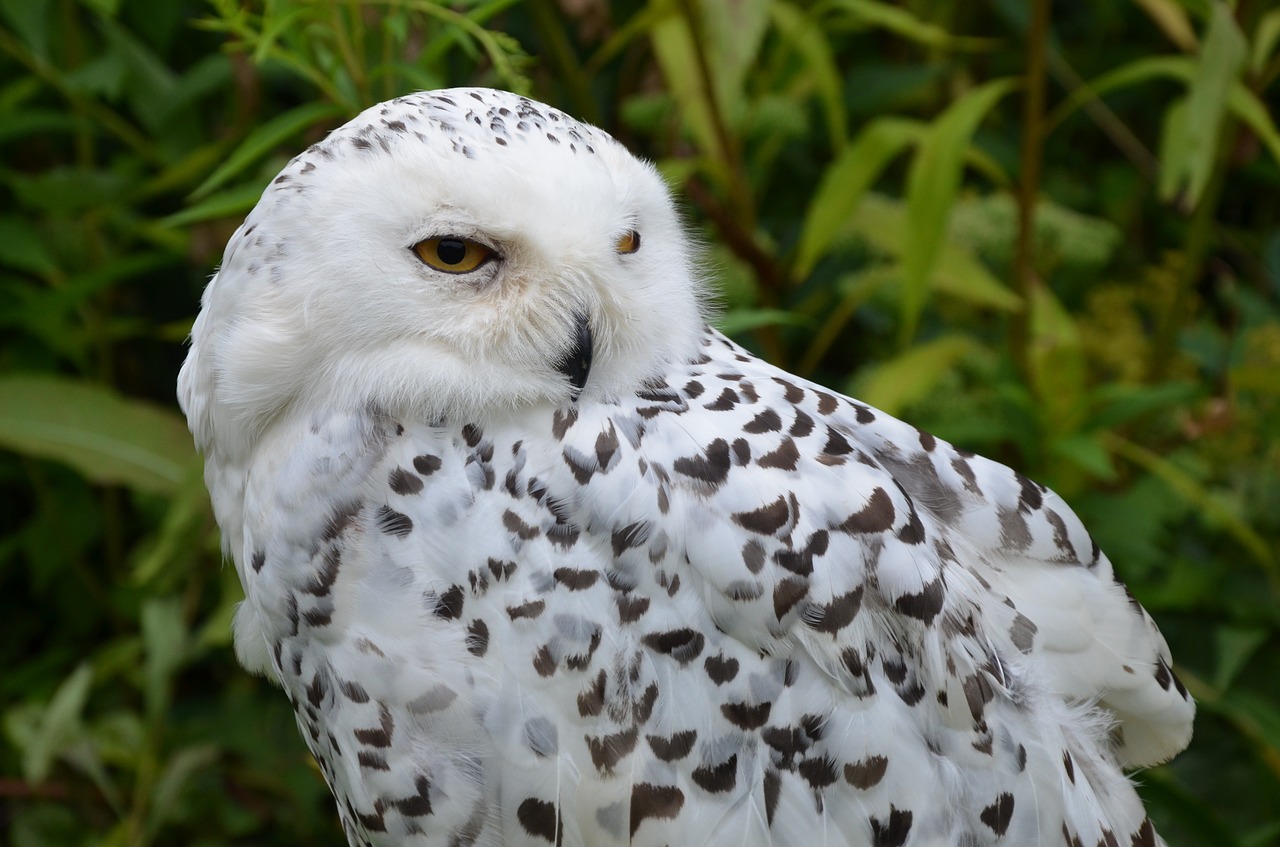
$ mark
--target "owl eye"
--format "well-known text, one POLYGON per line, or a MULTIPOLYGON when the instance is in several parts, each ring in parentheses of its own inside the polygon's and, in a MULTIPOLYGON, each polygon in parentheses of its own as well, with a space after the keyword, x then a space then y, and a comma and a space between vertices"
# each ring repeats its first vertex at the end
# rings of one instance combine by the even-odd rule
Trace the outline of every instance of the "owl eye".
POLYGON ((457 237, 440 237, 426 239, 413 245, 411 250, 426 264, 434 269, 448 273, 464 274, 473 271, 485 264, 495 255, 493 250, 477 242, 457 237))
POLYGON ((637 230, 629 230, 618 238, 615 247, 616 251, 620 254, 628 254, 635 253, 641 247, 641 237, 637 230))

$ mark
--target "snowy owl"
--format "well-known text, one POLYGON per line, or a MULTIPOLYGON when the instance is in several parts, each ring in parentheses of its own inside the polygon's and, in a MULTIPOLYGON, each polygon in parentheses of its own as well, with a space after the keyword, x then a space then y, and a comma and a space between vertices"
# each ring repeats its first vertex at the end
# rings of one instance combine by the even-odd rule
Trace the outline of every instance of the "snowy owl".
POLYGON ((351 845, 1088 845, 1160 844, 1124 770, 1167 760, 1189 742, 1194 705, 1172 671, 1166 642, 1063 499, 1021 475, 758 359, 705 324, 696 251, 657 172, 603 132, 550 107, 504 91, 455 89, 411 95, 373 107, 288 163, 233 237, 202 302, 178 394, 201 451, 216 517, 247 596, 234 621, 239 661, 282 685, 330 788, 351 845))

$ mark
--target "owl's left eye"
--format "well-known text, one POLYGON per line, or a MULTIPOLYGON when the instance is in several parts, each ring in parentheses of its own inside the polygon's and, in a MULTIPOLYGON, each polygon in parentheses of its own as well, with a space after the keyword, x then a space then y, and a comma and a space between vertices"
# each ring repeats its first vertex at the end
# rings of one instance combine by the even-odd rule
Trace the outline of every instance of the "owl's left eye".
POLYGON ((457 237, 439 237, 426 239, 413 245, 411 250, 426 264, 434 269, 448 273, 462 274, 473 271, 485 264, 495 255, 493 250, 475 241, 457 237))
POLYGON ((628 254, 635 253, 640 247, 641 241, 640 234, 635 230, 629 230, 618 238, 615 247, 616 251, 620 254, 628 254))

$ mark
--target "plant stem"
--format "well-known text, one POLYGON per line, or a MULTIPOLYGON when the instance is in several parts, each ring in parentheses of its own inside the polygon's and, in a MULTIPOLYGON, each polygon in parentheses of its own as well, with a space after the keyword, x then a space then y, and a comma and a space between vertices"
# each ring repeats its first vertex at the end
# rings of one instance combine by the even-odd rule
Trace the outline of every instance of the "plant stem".
POLYGON ((1043 152, 1046 72, 1051 0, 1033 0, 1031 21, 1027 37, 1023 124, 1021 144, 1018 189, 1018 222, 1014 266, 1014 288, 1023 301, 1023 308, 1013 315, 1010 334, 1010 352, 1019 374, 1030 386, 1033 377, 1029 356, 1032 291, 1038 283, 1035 266, 1035 208, 1038 194, 1043 152))
POLYGON ((707 39, 699 12, 692 0, 683 0, 678 4, 689 30, 693 44, 693 53, 698 70, 699 82, 726 171, 728 193, 746 232, 755 232, 755 212, 751 189, 747 180, 740 153, 736 140, 730 132, 716 92, 713 75, 706 53, 707 39))
POLYGON ((1218 149, 1213 170, 1204 191, 1190 217, 1183 249, 1183 263, 1176 276, 1176 290, 1168 309, 1160 316, 1148 364, 1148 379, 1157 383, 1165 377, 1176 351, 1178 336, 1193 316, 1193 292, 1203 269, 1210 246, 1213 242, 1216 225, 1216 215, 1238 133, 1238 126, 1231 117, 1227 116, 1218 137, 1218 149))
POLYGON ((551 65, 555 70, 557 79, 566 86, 570 102, 576 116, 588 123, 599 124, 601 119, 590 91, 589 78, 584 72, 565 29, 562 14, 550 0, 535 0, 530 6, 533 14, 535 26, 544 45, 551 65))

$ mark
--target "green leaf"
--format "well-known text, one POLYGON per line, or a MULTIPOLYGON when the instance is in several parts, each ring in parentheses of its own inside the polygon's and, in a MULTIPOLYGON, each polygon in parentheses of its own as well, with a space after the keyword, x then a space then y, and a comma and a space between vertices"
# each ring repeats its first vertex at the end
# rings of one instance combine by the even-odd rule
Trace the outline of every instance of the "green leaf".
POLYGON ((50 10, 53 5, 53 0, 0 0, 0 14, 35 55, 41 58, 47 58, 52 20, 50 10))
POLYGON ((1234 115, 1248 125, 1265 145, 1276 163, 1280 165, 1280 134, 1265 105, 1254 93, 1241 83, 1237 83, 1232 89, 1229 98, 1228 105, 1234 115))
POLYGON ((148 713, 153 720, 163 715, 168 705, 174 673, 182 666, 187 654, 188 634, 182 614, 180 601, 175 597, 149 599, 141 610, 141 625, 144 647, 145 692, 148 713))
POLYGON ((1167 77, 1190 82, 1195 72, 1196 61, 1190 57, 1174 56, 1158 56, 1133 60, 1077 88, 1055 108, 1046 121, 1047 131, 1057 126, 1074 111, 1090 101, 1112 90, 1127 87, 1156 78, 1167 77))
POLYGON ((728 153, 722 149, 715 128, 707 88, 702 81, 702 74, 697 61, 698 46, 684 17, 664 3, 660 5, 669 9, 668 13, 653 21, 650 30, 650 39, 663 76, 699 151, 709 160, 708 164, 719 177, 723 178, 723 164, 728 161, 728 153))
POLYGON ((0 264, 22 271, 33 273, 43 277, 50 277, 58 271, 58 264, 46 245, 25 217, 13 215, 0 216, 0 264))
POLYGON ((103 16, 109 18, 115 18, 118 14, 123 0, 80 0, 81 4, 103 16))
POLYGON ((1105 384, 1092 391, 1088 399, 1094 409, 1085 426, 1090 429, 1109 429, 1154 411, 1184 406, 1202 393, 1203 389, 1194 383, 1171 381, 1155 385, 1105 384))
POLYGON ((1217 653, 1216 669, 1213 682, 1215 688, 1225 691, 1248 662, 1267 641, 1270 635, 1269 630, 1262 628, 1242 628, 1228 625, 1224 625, 1216 631, 1217 653))
POLYGON ((1040 419, 1046 430, 1059 438, 1073 433, 1078 427, 1083 410, 1083 397, 1087 371, 1078 328, 1072 316, 1047 286, 1035 285, 1030 293, 1030 342, 1029 357, 1040 419))
POLYGON ((231 217, 242 217, 257 203, 269 182, 269 178, 260 182, 254 181, 216 193, 181 211, 160 220, 161 225, 168 228, 184 227, 201 221, 231 217))
POLYGON ((1271 544, 1222 502, 1221 498, 1206 488, 1192 476, 1173 462, 1148 449, 1109 432, 1101 433, 1110 449, 1156 476, 1184 500, 1197 508, 1208 523, 1222 528, 1252 554, 1255 560, 1274 577, 1280 576, 1280 571, 1271 544))
POLYGON ((184 793, 188 788, 192 778, 197 772, 209 768, 220 759, 220 749, 214 744, 202 744, 181 748, 170 757, 155 784, 151 805, 153 812, 149 817, 147 823, 149 831, 154 835, 168 821, 176 817, 184 793))
POLYGON ((783 2, 774 2, 769 7, 772 18, 780 36, 798 52, 810 74, 806 79, 807 87, 816 88, 827 119, 829 142, 833 150, 841 150, 845 144, 847 123, 844 102, 844 90, 839 69, 826 34, 815 20, 796 6, 783 2))
POLYGON ((25 710, 11 710, 6 716, 6 732, 23 754, 22 759, 24 777, 29 783, 38 784, 46 778, 56 758, 79 740, 83 729, 82 714, 89 695, 93 679, 93 671, 89 664, 85 663, 78 666, 59 686, 47 706, 29 713, 25 710))
POLYGON ((901 339, 904 344, 913 336, 927 298, 928 286, 943 243, 951 210, 959 191, 966 151, 977 126, 1001 98, 1016 88, 1018 83, 1011 79, 997 79, 970 90, 954 102, 935 120, 918 149, 908 174, 907 199, 907 240, 903 257, 903 289, 901 339))
POLYGON ((1268 61, 1274 52, 1280 40, 1280 7, 1267 12, 1260 17, 1253 28, 1253 42, 1249 67, 1251 73, 1255 75, 1261 75, 1268 61))
POLYGON ((341 116, 343 112, 340 107, 327 103, 309 103, 294 108, 274 118, 256 129, 236 148, 222 165, 192 192, 191 199, 197 200, 205 197, 243 172, 254 163, 274 150, 280 145, 316 123, 341 116))
POLYGON ((924 130, 924 125, 917 121, 899 118, 880 118, 869 123, 824 172, 816 192, 809 204, 802 230, 792 274, 798 281, 806 278, 858 206, 864 195, 891 160, 909 145, 918 141, 924 130))
POLYGON ((707 39, 705 46, 709 61, 714 69, 713 80, 718 100, 730 123, 738 127, 745 119, 748 107, 744 93, 747 76, 758 60, 758 55, 768 24, 769 0, 741 0, 733 3, 696 3, 707 39))
POLYGON ((1234 722, 1241 726, 1254 741, 1264 748, 1258 752, 1273 759, 1280 755, 1280 710, 1274 702, 1253 691, 1239 690, 1232 690, 1223 693, 1220 699, 1213 705, 1214 709, 1226 715, 1234 722))
POLYGON ((1186 9, 1176 0, 1135 0, 1165 35, 1181 50, 1191 52, 1197 48, 1198 40, 1186 9))
POLYGON ((75 119, 64 111, 34 108, 15 112, 3 113, 3 121, 0 121, 0 141, 4 141, 31 136, 50 136, 56 134, 69 134, 74 132, 76 127, 75 119))
POLYGON ((898 415, 909 405, 920 400, 933 391, 962 358, 977 348, 976 342, 967 336, 952 334, 917 344, 890 360, 877 365, 855 379, 854 394, 867 403, 892 415, 898 415))
POLYGON ((715 319, 713 322, 716 328, 727 335, 734 335, 765 326, 785 325, 808 326, 810 322, 808 318, 789 311, 777 309, 733 309, 715 319))
POLYGON ((879 27, 917 43, 932 47, 972 49, 989 49, 1000 43, 995 39, 955 36, 940 26, 923 21, 906 9, 874 0, 833 0, 831 5, 846 12, 855 20, 879 27))
POLYGON ((120 484, 146 491, 171 492, 182 482, 197 459, 183 420, 174 412, 137 400, 125 398, 103 387, 60 377, 37 375, 13 375, 0 378, 0 445, 15 452, 65 462, 96 483, 120 484))
POLYGON ((1074 433, 1054 440, 1051 449, 1054 455, 1068 461, 1098 478, 1106 480, 1114 480, 1117 475, 1111 456, 1096 433, 1074 433))
POLYGON ((1222 121, 1227 109, 1228 96, 1245 66, 1248 45, 1238 27, 1231 11, 1224 2, 1214 2, 1208 31, 1191 80, 1185 104, 1171 107, 1165 131, 1175 133, 1178 141, 1166 145, 1165 150, 1172 157, 1162 160, 1161 197, 1167 201, 1183 190, 1191 207, 1197 203, 1207 184, 1214 166, 1222 121))
MULTIPOLYGON (((948 238, 941 245, 931 281, 933 288, 938 292, 976 305, 1008 311, 1017 311, 1024 307, 1021 298, 1009 289, 964 245, 948 238)), ((904 203, 871 193, 866 195, 851 219, 852 230, 865 238, 878 249, 902 261, 907 249, 906 212, 904 203)), ((895 278, 897 290, 902 291, 900 268, 895 278)))
POLYGON ((146 584, 171 571, 174 563, 189 555, 192 547, 196 545, 196 533, 205 526, 210 506, 199 463, 192 463, 187 480, 176 490, 158 530, 152 537, 133 569, 132 578, 138 584, 146 584))

